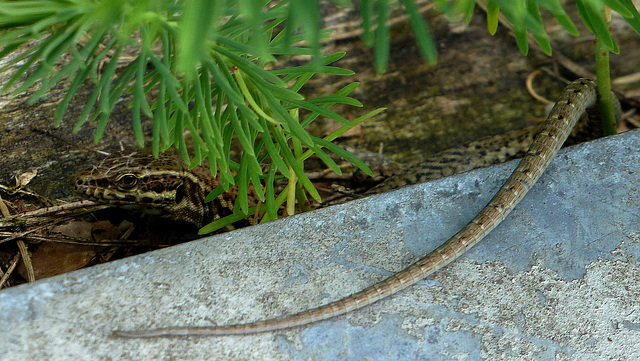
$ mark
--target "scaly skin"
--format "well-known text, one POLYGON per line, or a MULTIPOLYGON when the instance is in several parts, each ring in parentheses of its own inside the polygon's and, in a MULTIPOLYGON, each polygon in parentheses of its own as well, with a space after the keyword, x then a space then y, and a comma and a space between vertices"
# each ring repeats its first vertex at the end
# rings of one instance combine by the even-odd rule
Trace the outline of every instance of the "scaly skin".
POLYGON ((150 153, 135 153, 119 154, 106 158, 95 166, 75 174, 71 180, 72 185, 77 193, 92 200, 128 209, 137 209, 149 214, 159 215, 195 224, 199 227, 229 214, 233 213, 234 196, 231 192, 225 193, 208 203, 203 200, 219 183, 204 167, 189 168, 178 156, 164 153, 158 160, 150 153))
POLYGON ((124 337, 145 337, 168 336, 249 334, 283 329, 303 325, 337 316, 353 310, 359 309, 391 295, 418 282, 456 259, 481 240, 507 216, 539 178, 570 133, 575 124, 587 108, 595 104, 596 98, 595 82, 587 79, 580 79, 567 86, 519 165, 485 208, 455 235, 433 251, 398 273, 361 291, 327 304, 291 315, 248 323, 205 327, 172 327, 148 330, 118 331, 114 334, 124 337))

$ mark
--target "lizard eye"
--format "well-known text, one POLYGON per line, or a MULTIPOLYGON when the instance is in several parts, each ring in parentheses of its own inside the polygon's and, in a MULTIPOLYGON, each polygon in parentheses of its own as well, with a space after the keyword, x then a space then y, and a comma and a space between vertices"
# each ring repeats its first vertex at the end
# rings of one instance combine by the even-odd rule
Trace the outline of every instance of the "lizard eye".
POLYGON ((129 174, 128 174, 121 176, 118 180, 120 188, 129 189, 133 188, 136 184, 138 179, 135 175, 129 174))

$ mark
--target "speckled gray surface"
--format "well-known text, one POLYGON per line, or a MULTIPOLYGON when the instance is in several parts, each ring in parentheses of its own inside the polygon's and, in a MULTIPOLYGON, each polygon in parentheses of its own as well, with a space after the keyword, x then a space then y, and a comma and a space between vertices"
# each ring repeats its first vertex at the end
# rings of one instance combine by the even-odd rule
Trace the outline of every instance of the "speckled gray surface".
POLYGON ((115 329, 247 321, 293 312, 333 300, 361 289, 397 271, 443 242, 481 209, 515 166, 514 162, 322 210, 103 265, 0 292, 0 360, 214 360, 218 359, 263 360, 566 360, 640 359, 640 269, 637 260, 640 255, 640 172, 640 132, 633 132, 563 151, 517 209, 492 234, 457 261, 421 283, 365 309, 302 328, 250 336, 127 340, 110 336, 115 329))

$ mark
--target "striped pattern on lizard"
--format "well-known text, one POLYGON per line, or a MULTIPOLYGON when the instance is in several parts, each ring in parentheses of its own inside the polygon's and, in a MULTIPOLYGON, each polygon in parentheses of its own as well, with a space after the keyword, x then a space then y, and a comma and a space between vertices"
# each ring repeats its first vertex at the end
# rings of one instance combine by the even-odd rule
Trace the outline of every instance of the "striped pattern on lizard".
POLYGON ((350 311, 362 308, 412 285, 455 260, 481 240, 507 216, 539 178, 570 133, 575 124, 588 107, 594 106, 597 98, 595 82, 587 79, 578 79, 567 86, 518 166, 490 202, 462 229, 439 247, 403 270, 361 291, 321 306, 305 310, 295 314, 243 324, 196 327, 172 327, 146 330, 116 331, 116 335, 126 337, 145 337, 168 336, 249 334, 276 330, 299 326, 341 315, 350 311))
POLYGON ((199 166, 191 169, 177 156, 166 154, 157 159, 150 153, 134 153, 120 154, 106 158, 95 166, 75 174, 71 179, 71 183, 77 193, 89 199, 123 208, 140 210, 148 214, 163 216, 191 223, 201 227, 208 223, 233 213, 233 206, 236 198, 233 192, 223 193, 211 202, 204 202, 206 196, 221 183, 216 178, 212 177, 208 169, 199 166))

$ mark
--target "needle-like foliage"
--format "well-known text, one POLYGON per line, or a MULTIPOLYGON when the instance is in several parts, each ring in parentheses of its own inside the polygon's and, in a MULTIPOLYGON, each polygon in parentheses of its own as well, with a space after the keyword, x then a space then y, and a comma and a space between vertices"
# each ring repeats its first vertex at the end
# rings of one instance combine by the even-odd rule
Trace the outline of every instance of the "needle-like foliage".
MULTIPOLYGON (((130 93, 134 135, 139 145, 144 146, 143 121, 152 121, 151 148, 155 155, 173 145, 191 166, 199 165, 205 160, 223 184, 207 198, 212 199, 236 183, 240 190, 235 214, 206 227, 201 231, 209 232, 257 211, 249 208, 246 192, 252 184, 262 202, 266 220, 275 218, 283 202, 305 204, 307 194, 319 201, 319 195, 304 172, 304 160, 314 153, 338 174, 342 172, 324 150, 335 152, 370 173, 362 162, 330 142, 340 134, 378 113, 380 108, 351 122, 330 109, 334 104, 362 105, 349 95, 358 85, 348 85, 331 96, 306 100, 298 91, 316 74, 350 75, 351 71, 330 65, 345 54, 323 55, 320 41, 328 36, 320 27, 320 2, 315 0, 27 0, 23 1, 0 1, 0 59, 5 60, 3 69, 17 69, 1 90, 17 94, 38 85, 29 102, 34 103, 65 77, 71 85, 55 112, 57 121, 61 122, 73 96, 89 82, 93 90, 75 126, 75 132, 88 122, 96 122, 95 140, 101 139, 116 101, 130 93), (320 115, 343 124, 339 130, 323 138, 313 137, 305 128, 320 115), (309 64, 280 68, 274 65, 277 59, 300 55, 309 57, 309 64), (233 139, 243 147, 240 163, 229 159, 233 139), (280 194, 275 194, 274 181, 286 177, 290 182, 280 194), (193 153, 189 153, 185 139, 187 131, 191 136, 193 153), (260 164, 270 164, 266 173, 260 164)), ((436 62, 435 45, 415 0, 360 0, 359 5, 365 42, 374 46, 377 71, 384 72, 389 54, 389 16, 391 7, 400 6, 405 10, 422 54, 430 62, 436 62)), ((500 13, 513 26, 518 46, 525 55, 528 50, 527 33, 531 33, 544 52, 552 53, 540 15, 540 8, 548 10, 568 32, 577 35, 577 30, 565 12, 560 0, 488 0, 486 5, 489 31, 495 33, 500 13)), ((575 0, 581 18, 605 48, 617 53, 618 48, 610 33, 604 9, 610 9, 622 15, 636 31, 640 33, 640 16, 630 0, 575 0)), ((453 16, 462 15, 469 22, 475 6, 474 0, 435 0, 437 9, 453 16)), ((348 6, 351 1, 333 1, 348 6)))

